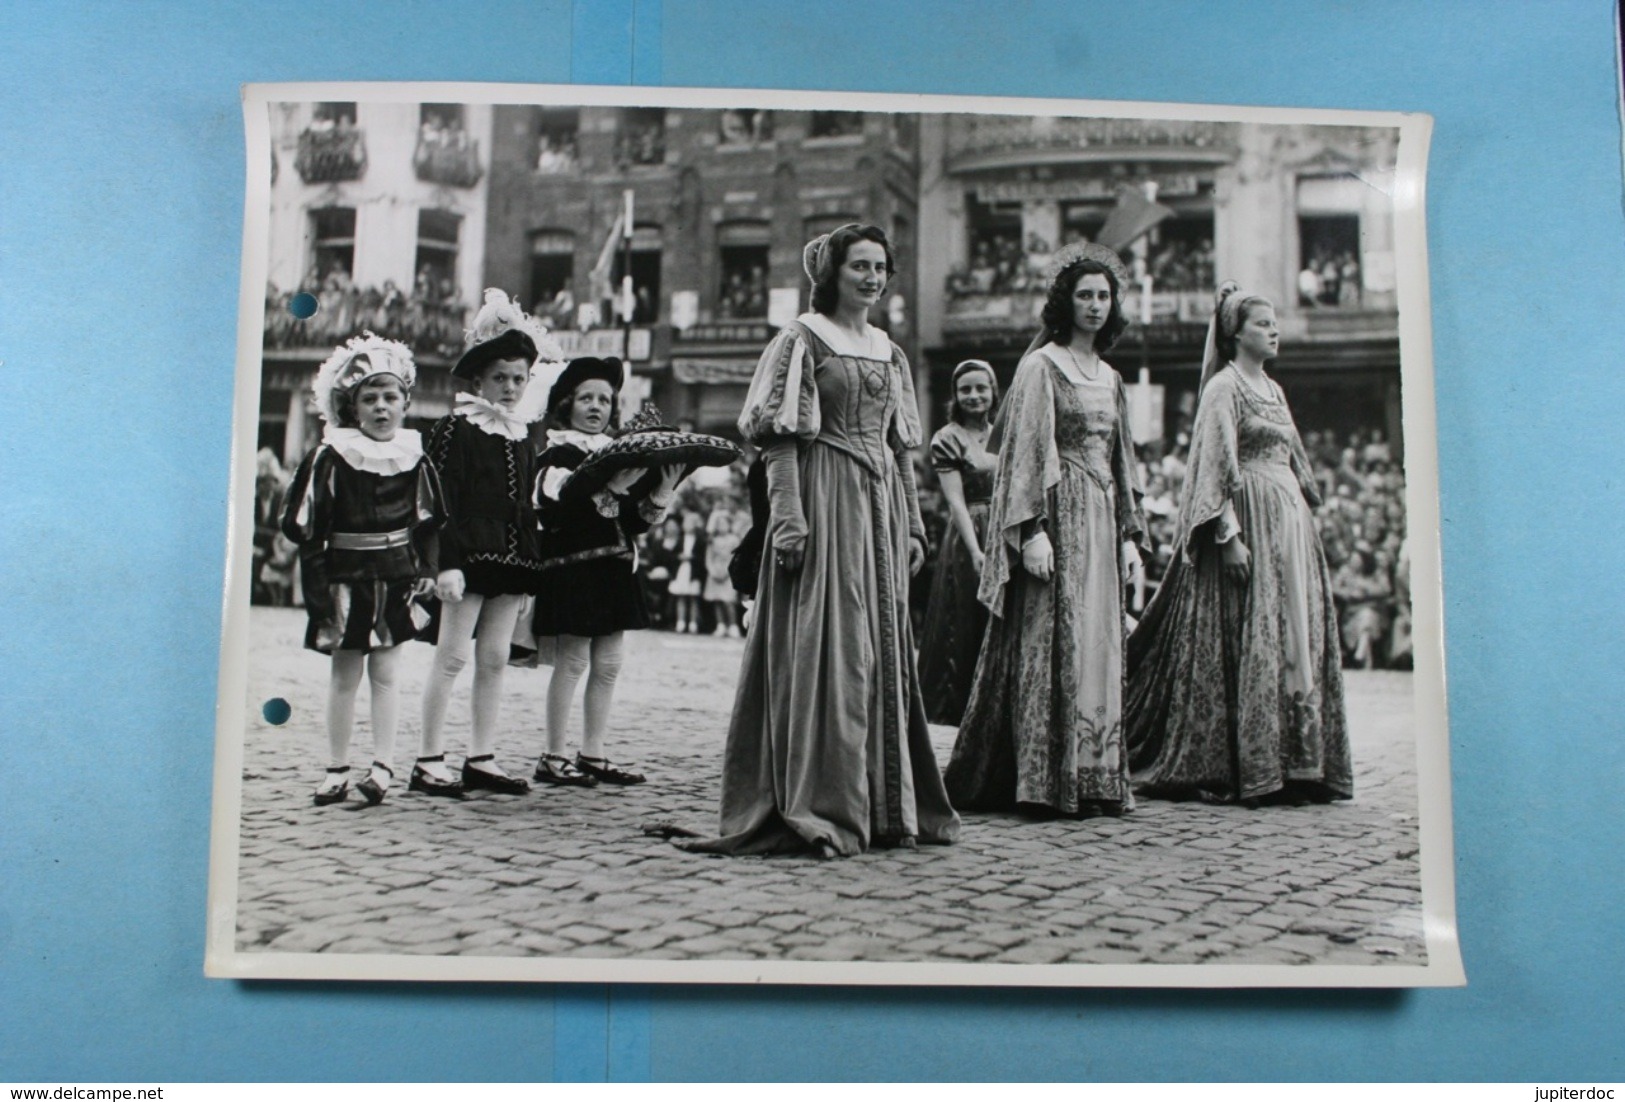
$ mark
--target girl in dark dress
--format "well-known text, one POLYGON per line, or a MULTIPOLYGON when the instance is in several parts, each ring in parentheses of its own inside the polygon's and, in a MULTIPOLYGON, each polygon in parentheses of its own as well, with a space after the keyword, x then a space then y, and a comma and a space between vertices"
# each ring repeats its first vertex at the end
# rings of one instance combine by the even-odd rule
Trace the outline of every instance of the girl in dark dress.
POLYGON ((644 775, 608 761, 603 745, 622 657, 623 632, 650 626, 642 590, 634 571, 634 539, 663 518, 684 470, 681 466, 664 467, 651 493, 633 495, 646 470, 632 467, 612 477, 603 490, 584 499, 561 500, 561 491, 572 474, 591 454, 612 440, 606 431, 617 426, 618 394, 625 376, 620 360, 589 358, 573 359, 550 390, 548 408, 553 425, 536 465, 535 500, 542 527, 541 545, 542 575, 532 627, 539 640, 553 639, 553 670, 547 698, 547 746, 533 777, 539 783, 590 787, 600 782, 623 785, 644 783, 644 775), (575 689, 585 674, 583 747, 573 761, 564 755, 568 722, 575 689))
POLYGON ((508 661, 510 639, 525 596, 535 592, 540 568, 539 532, 531 497, 536 462, 526 415, 518 411, 533 365, 545 348, 555 360, 563 357, 540 325, 498 290, 490 290, 467 336, 467 349, 451 373, 472 391, 459 395, 455 411, 430 429, 428 449, 445 491, 449 522, 442 537, 440 570, 435 587, 443 605, 436 652, 424 691, 422 744, 409 787, 433 795, 459 796, 472 788, 517 795, 528 790, 528 784, 503 770, 494 757, 503 673, 508 661), (453 685, 473 650, 472 741, 458 780, 444 764, 444 723, 453 685))
POLYGON ((319 368, 313 389, 320 415, 328 422, 321 443, 301 461, 280 518, 281 533, 298 545, 308 623, 304 646, 332 657, 326 715, 331 763, 313 798, 318 807, 344 800, 348 790, 349 758, 356 699, 364 667, 370 682, 374 764, 356 788, 370 804, 381 803, 391 783, 398 718, 396 676, 398 645, 419 635, 429 617, 416 599, 431 591, 436 569, 436 531, 442 519, 438 482, 416 431, 401 428, 416 371, 407 347, 369 335, 350 340, 319 368))
POLYGON ((937 560, 920 641, 919 675, 928 721, 957 727, 961 723, 989 615, 976 596, 985 555, 987 515, 998 457, 988 449, 991 418, 997 402, 998 388, 991 367, 983 360, 966 360, 953 370, 949 421, 931 440, 930 455, 951 517, 937 560))

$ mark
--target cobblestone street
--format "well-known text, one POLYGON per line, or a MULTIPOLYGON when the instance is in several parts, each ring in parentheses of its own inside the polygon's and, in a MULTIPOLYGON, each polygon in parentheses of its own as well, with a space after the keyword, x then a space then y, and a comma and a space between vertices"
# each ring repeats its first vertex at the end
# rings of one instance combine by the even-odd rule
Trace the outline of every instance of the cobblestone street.
MULTIPOLYGON (((432 648, 408 643, 403 656, 399 781, 384 804, 313 807, 309 796, 326 760, 322 719, 328 660, 299 648, 305 618, 300 610, 253 608, 248 729, 245 735, 237 943, 241 951, 660 958, 1119 963, 1424 964, 1410 674, 1380 671, 1347 673, 1357 799, 1340 805, 1259 810, 1147 801, 1124 819, 1034 822, 1012 816, 968 815, 958 845, 876 853, 826 864, 809 858, 729 859, 691 855, 639 832, 643 824, 670 820, 705 832, 715 829, 723 738, 742 644, 734 640, 644 632, 630 635, 607 753, 646 770, 651 782, 634 788, 539 788, 524 797, 478 795, 456 802, 407 792, 404 783, 416 746, 420 692, 432 648), (279 728, 260 719, 260 704, 275 696, 292 704, 292 720, 279 728)), ((547 671, 509 671, 498 759, 528 777, 539 752, 547 671)), ((454 766, 467 744, 467 673, 452 704, 447 746, 454 766)), ((371 749, 363 699, 352 763, 364 769, 371 749)), ((933 727, 939 762, 946 761, 955 732, 933 727)))

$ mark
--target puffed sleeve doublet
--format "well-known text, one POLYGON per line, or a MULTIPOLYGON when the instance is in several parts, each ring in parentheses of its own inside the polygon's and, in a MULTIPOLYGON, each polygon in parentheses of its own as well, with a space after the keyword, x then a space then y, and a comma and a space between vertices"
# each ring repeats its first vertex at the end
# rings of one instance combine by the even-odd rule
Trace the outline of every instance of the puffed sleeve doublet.
POLYGON ((930 452, 933 469, 940 473, 955 472, 963 472, 967 465, 967 447, 963 434, 956 423, 950 422, 935 433, 931 439, 930 452))
POLYGON ((814 372, 815 365, 808 333, 799 323, 791 323, 774 338, 763 352, 750 385, 738 423, 741 434, 749 442, 760 447, 770 444, 777 438, 793 437, 802 441, 810 441, 818 435, 821 425, 820 407, 814 372))

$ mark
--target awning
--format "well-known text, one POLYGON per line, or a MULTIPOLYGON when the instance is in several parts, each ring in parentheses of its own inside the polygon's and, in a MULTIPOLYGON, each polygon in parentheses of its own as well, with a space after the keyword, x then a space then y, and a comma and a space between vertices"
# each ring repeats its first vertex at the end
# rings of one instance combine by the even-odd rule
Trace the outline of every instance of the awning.
POLYGON ((755 357, 735 359, 698 359, 674 358, 672 365, 673 378, 678 382, 685 384, 723 384, 748 385, 753 377, 758 361, 755 357))

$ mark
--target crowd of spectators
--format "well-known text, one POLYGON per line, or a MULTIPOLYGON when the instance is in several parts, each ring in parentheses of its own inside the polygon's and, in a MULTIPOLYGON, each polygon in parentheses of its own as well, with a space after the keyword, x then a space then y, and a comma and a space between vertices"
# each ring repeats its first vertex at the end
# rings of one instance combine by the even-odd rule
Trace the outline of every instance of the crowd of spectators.
POLYGON ((549 133, 545 132, 539 135, 536 168, 540 174, 561 174, 573 172, 577 166, 579 158, 577 139, 574 132, 549 133))
MULTIPOLYGON (((1053 245, 1036 233, 1029 233, 1024 242, 1019 232, 1008 230, 979 235, 972 241, 970 262, 953 267, 946 286, 951 298, 974 295, 1040 293, 1044 290, 1043 272, 1050 262, 1053 245)), ((1212 290, 1215 286, 1213 243, 1209 237, 1193 241, 1170 237, 1148 248, 1146 263, 1156 291, 1189 291, 1212 290)), ((1084 239, 1082 234, 1075 230, 1068 233, 1063 245, 1084 239)))
POLYGON ((1358 306, 1360 298, 1361 272, 1359 261, 1352 251, 1346 250, 1335 252, 1317 248, 1298 275, 1298 294, 1300 307, 1343 307, 1358 306))
POLYGON ((358 286, 344 270, 335 268, 319 279, 313 274, 297 290, 314 294, 318 305, 315 315, 306 319, 295 318, 288 306, 296 290, 282 291, 269 284, 266 291, 265 344, 268 348, 320 348, 334 346, 366 330, 405 343, 417 354, 453 359, 461 352, 468 309, 449 280, 439 279, 425 266, 410 292, 403 291, 394 281, 386 281, 382 287, 358 286))
POLYGON ((745 484, 746 464, 742 459, 724 471, 711 471, 683 483, 664 521, 638 540, 638 571, 653 629, 677 632, 736 637, 742 635, 741 601, 730 580, 729 568, 734 552, 752 524, 745 484))
POLYGON ((766 269, 759 265, 753 265, 746 270, 734 269, 725 274, 717 311, 718 318, 724 320, 758 319, 767 317, 768 293, 766 269))
MULTIPOLYGON (((1409 570, 1403 470, 1379 429, 1357 431, 1341 438, 1331 431, 1310 431, 1303 436, 1323 499, 1315 517, 1333 581, 1346 661, 1350 666, 1409 666, 1411 656, 1409 570)), ((1163 453, 1141 449, 1141 483, 1146 489, 1144 505, 1154 551, 1146 563, 1147 585, 1130 603, 1136 610, 1143 608, 1174 555, 1175 525, 1188 450, 1188 435, 1181 432, 1163 453)))

